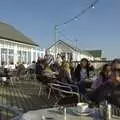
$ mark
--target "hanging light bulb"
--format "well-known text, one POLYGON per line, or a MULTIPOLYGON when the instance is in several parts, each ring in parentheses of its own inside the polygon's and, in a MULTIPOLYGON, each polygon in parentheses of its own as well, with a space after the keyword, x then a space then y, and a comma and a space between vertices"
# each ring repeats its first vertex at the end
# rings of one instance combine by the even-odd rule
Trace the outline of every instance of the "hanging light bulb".
POLYGON ((78 19, 76 16, 74 20, 77 21, 78 19))
POLYGON ((93 8, 95 8, 94 4, 91 4, 91 8, 95 9, 93 8))
POLYGON ((94 9, 95 7, 93 4, 92 8, 94 9))

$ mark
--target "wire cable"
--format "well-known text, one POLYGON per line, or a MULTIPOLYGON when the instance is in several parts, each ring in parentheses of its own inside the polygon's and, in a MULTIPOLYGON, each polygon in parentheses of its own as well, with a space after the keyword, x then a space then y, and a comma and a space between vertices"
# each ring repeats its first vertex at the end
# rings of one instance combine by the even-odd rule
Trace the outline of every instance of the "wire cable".
POLYGON ((83 15, 89 10, 92 8, 94 8, 94 6, 100 1, 98 0, 93 0, 95 1, 88 5, 88 6, 75 16, 60 24, 54 26, 56 27, 56 28, 62 25, 65 25, 79 18, 83 15))

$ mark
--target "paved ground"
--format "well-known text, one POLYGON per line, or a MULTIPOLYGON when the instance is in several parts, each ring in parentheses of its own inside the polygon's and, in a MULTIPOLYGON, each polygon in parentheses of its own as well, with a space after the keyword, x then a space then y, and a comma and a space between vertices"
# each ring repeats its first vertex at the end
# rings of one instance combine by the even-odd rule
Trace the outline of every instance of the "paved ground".
MULTIPOLYGON (((47 94, 44 94, 43 90, 42 93, 40 96, 38 94, 40 86, 40 84, 39 83, 34 81, 34 82, 27 81, 23 82, 22 80, 22 82, 18 81, 13 81, 13 87, 12 85, 6 86, 8 87, 4 86, 0 86, 0 104, 3 105, 14 107, 16 107, 20 109, 23 109, 23 112, 26 112, 32 110, 37 110, 45 107, 49 107, 53 104, 52 99, 50 99, 48 100, 47 94)), ((9 119, 5 117, 5 118, 2 116, 13 116, 10 114, 8 114, 8 112, 4 110, 5 111, 0 111, 0 120, 7 120, 9 119)))
MULTIPOLYGON (((14 107, 16 107, 20 109, 23 109, 23 112, 25 112, 33 110, 38 110, 44 108, 49 108, 54 105, 56 100, 55 97, 50 97, 52 98, 48 99, 48 94, 45 94, 44 90, 42 90, 42 92, 40 96, 38 95, 39 91, 39 88, 42 87, 37 81, 13 81, 13 85, 10 85, 6 87, 7 86, 0 86, 0 104, 9 106, 14 107)), ((1 111, 0 109, 0 120, 9 120, 9 118, 13 115, 11 114, 10 113, 6 111, 1 111)), ((91 120, 91 118, 89 117, 76 117, 76 120, 91 120)), ((69 119, 73 119, 69 116, 67 116, 71 118, 69 119)))
POLYGON ((0 102, 1 104, 5 104, 11 106, 17 106, 19 108, 23 108, 25 112, 30 110, 39 109, 43 107, 46 107, 50 105, 51 102, 52 101, 47 99, 47 95, 43 94, 39 96, 38 97, 39 87, 40 87, 39 83, 35 82, 28 82, 30 81, 21 82, 17 81, 19 82, 14 82, 14 86, 4 87, 6 86, 1 86, 0 89, 0 102))
MULTIPOLYGON (((50 107, 54 104, 56 99, 51 97, 49 100, 47 94, 46 95, 44 91, 43 93, 43 89, 41 94, 40 96, 38 95, 40 86, 40 83, 39 83, 35 81, 13 81, 13 85, 10 85, 6 87, 7 86, 1 86, 0 89, 0 104, 2 104, 13 107, 18 107, 19 109, 21 108, 25 112, 32 110, 38 110, 45 107, 50 107)), ((1 111, 0 114, 1 114, 0 116, 1 120, 4 120, 4 117, 2 116, 12 116, 11 114, 6 111, 1 111)), ((5 118, 5 120, 9 120, 9 117, 5 118)))

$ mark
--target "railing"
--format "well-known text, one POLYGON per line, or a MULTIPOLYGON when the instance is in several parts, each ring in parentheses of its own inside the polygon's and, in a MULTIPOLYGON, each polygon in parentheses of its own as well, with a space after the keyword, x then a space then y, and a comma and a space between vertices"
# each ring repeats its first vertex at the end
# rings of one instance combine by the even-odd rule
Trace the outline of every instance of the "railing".
POLYGON ((8 120, 20 120, 21 116, 22 118, 23 112, 23 111, 16 107, 13 107, 5 105, 0 105, 0 120, 5 120, 6 118, 6 120, 10 119, 8 120), (5 116, 5 118, 3 116, 3 114, 7 114, 5 116), (11 114, 11 115, 10 116, 10 114, 11 114))
POLYGON ((113 105, 111 106, 112 110, 111 108, 111 113, 113 118, 117 118, 120 119, 120 108, 116 106, 113 105))

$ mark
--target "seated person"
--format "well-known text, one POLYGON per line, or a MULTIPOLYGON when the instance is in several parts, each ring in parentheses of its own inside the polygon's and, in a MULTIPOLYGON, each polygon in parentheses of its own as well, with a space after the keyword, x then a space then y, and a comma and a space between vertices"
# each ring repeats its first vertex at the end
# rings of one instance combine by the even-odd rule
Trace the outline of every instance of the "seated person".
POLYGON ((103 84, 109 80, 111 75, 111 65, 109 64, 105 64, 102 69, 99 76, 98 77, 93 83, 91 87, 92 89, 96 89, 97 88, 102 84, 103 84))
POLYGON ((112 65, 112 71, 110 79, 111 79, 110 81, 106 82, 107 83, 101 85, 90 93, 89 94, 88 96, 90 100, 91 100, 97 104, 98 104, 103 101, 106 100, 110 103, 115 105, 119 107, 120 107, 120 60, 118 59, 114 60, 113 61, 111 67, 112 65))
POLYGON ((63 61, 61 67, 60 74, 60 78, 61 82, 68 83, 72 83, 73 81, 72 80, 70 68, 69 63, 65 61, 63 61))
POLYGON ((90 78, 90 73, 92 70, 90 67, 89 62, 86 58, 82 58, 84 59, 81 59, 80 64, 78 64, 75 70, 75 76, 77 80, 79 88, 80 93, 85 94, 87 92, 86 89, 87 88, 91 87, 92 80, 91 82, 85 81, 90 78))

